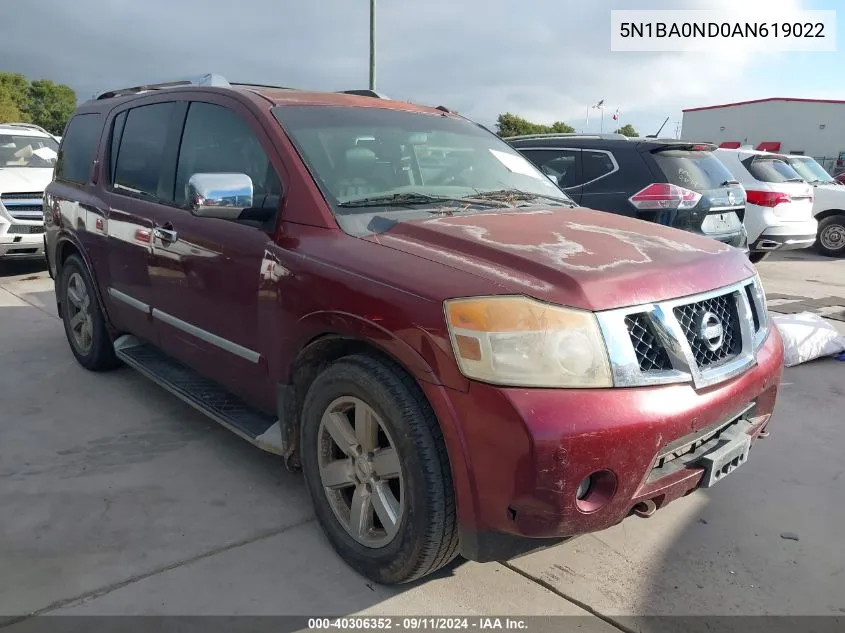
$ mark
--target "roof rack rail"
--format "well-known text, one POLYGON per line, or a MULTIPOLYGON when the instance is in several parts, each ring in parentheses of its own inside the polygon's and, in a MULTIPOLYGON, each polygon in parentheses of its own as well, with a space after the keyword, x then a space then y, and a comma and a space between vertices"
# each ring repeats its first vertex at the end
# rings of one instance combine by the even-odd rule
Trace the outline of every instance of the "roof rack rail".
POLYGON ((354 89, 348 90, 337 91, 341 94, 349 94, 363 96, 367 96, 375 98, 384 99, 390 99, 385 94, 376 92, 376 91, 368 89, 354 89))
POLYGON ((283 86, 271 84, 267 84, 250 82, 229 82, 231 86, 234 86, 246 88, 270 88, 284 90, 298 90, 300 89, 287 86, 283 86))
POLYGON ((148 91, 184 86, 201 86, 224 87, 230 87, 231 85, 226 78, 221 75, 214 73, 207 73, 197 77, 158 83, 145 84, 131 87, 114 89, 100 93, 94 98, 98 100, 106 99, 129 94, 135 94, 148 91))
POLYGON ((626 140, 630 137, 621 134, 613 133, 586 133, 572 132, 568 133, 562 132, 552 132, 548 133, 530 134, 505 137, 509 140, 538 139, 559 137, 570 138, 588 138, 597 139, 620 140, 626 140))

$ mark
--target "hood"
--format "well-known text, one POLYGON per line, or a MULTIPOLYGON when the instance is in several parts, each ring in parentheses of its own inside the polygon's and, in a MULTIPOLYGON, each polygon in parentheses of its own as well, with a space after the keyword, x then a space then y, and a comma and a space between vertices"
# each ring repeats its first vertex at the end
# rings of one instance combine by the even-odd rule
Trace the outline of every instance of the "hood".
POLYGON ((0 169, 0 193, 22 193, 43 192, 46 187, 51 181, 53 177, 53 168, 21 167, 4 167, 0 169))
POLYGON ((745 255, 738 250, 711 239, 663 226, 618 215, 584 209, 556 209, 500 211, 399 222, 387 231, 365 239, 494 281, 507 292, 527 295, 556 304, 592 310, 604 310, 681 297, 711 290, 749 278, 756 271, 745 255))

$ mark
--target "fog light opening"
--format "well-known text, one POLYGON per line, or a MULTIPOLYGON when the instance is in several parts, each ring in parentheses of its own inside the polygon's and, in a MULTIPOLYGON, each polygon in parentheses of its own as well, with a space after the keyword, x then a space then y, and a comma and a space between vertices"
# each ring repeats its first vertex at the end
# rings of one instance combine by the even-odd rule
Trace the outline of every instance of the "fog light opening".
POLYGON ((575 505, 581 512, 588 513, 595 512, 608 504, 615 494, 617 486, 617 479, 613 472, 606 470, 600 470, 592 473, 583 479, 579 485, 575 494, 575 505))

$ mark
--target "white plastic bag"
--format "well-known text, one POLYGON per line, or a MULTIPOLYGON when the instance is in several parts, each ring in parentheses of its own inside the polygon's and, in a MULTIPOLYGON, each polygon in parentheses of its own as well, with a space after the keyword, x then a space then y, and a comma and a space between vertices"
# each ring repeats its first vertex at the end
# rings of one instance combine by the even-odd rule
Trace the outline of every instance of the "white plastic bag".
POLYGON ((837 330, 820 316, 809 312, 785 315, 771 315, 772 320, 778 328, 784 343, 784 366, 791 367, 824 356, 831 356, 845 351, 845 336, 840 335, 837 330))

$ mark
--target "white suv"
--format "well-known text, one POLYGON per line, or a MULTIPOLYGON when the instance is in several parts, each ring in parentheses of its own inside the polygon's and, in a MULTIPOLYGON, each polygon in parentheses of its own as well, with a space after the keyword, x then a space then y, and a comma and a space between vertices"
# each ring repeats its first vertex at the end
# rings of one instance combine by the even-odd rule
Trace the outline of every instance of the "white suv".
POLYGON ((810 184, 814 187, 813 213, 818 222, 818 233, 815 247, 818 252, 831 257, 845 257, 845 187, 832 178, 817 161, 807 156, 789 155, 784 157, 793 169, 810 184))
POLYGON ((746 206, 744 222, 748 234, 749 258, 755 263, 763 260, 771 251, 806 248, 815 242, 818 224, 813 215, 813 189, 788 163, 783 156, 750 149, 727 149, 719 148, 714 153, 746 190, 746 206))
POLYGON ((38 258, 44 256, 43 191, 52 178, 58 150, 58 144, 54 136, 37 126, 23 123, 0 123, 0 259, 13 258, 38 258))

